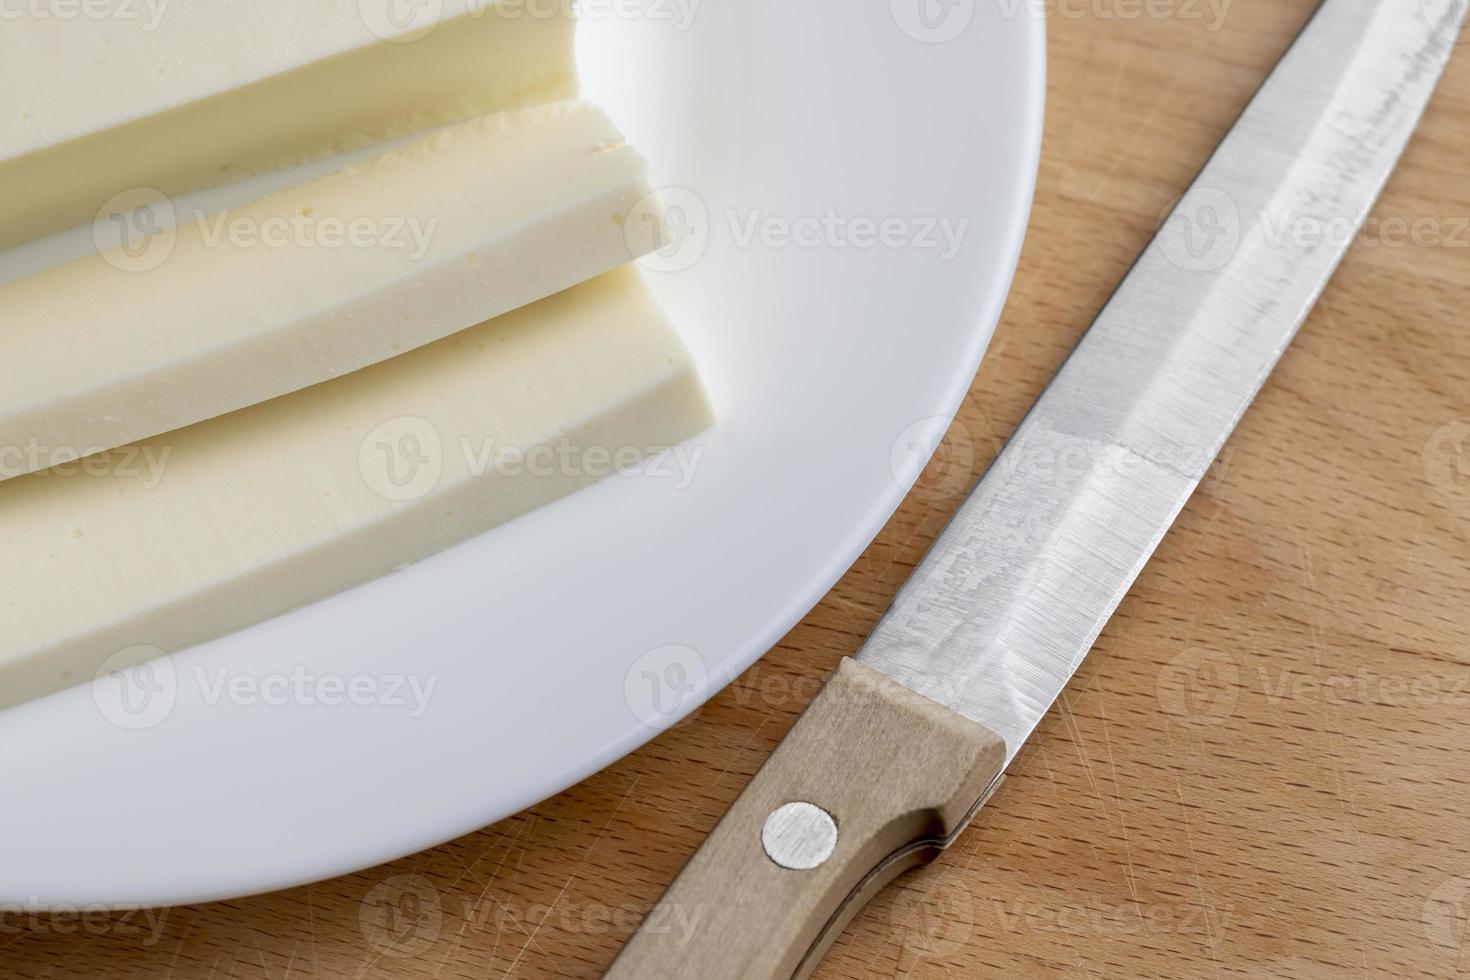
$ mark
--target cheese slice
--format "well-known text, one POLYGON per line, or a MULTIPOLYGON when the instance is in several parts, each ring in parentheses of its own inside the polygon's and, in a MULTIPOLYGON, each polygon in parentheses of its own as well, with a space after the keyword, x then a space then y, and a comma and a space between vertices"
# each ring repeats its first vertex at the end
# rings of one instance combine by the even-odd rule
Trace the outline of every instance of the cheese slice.
POLYGON ((134 446, 0 484, 0 707, 90 679, 103 663, 113 670, 157 650, 171 652, 249 625, 375 577, 527 512, 705 428, 711 420, 703 390, 686 350, 633 269, 623 269, 362 372, 134 446))
POLYGON ((6 199, 0 213, 0 247, 90 221, 105 201, 122 191, 143 187, 174 195, 481 114, 575 96, 572 5, 554 0, 250 0, 94 0, 66 5, 30 1, 0 17, 0 183, 6 199))
POLYGON ((421 346, 625 264, 658 243, 656 227, 627 217, 649 192, 645 161, 627 145, 602 112, 586 103, 564 102, 483 117, 436 132, 370 161, 224 213, 183 217, 175 231, 77 260, 0 287, 0 480, 147 438, 324 381, 421 346))

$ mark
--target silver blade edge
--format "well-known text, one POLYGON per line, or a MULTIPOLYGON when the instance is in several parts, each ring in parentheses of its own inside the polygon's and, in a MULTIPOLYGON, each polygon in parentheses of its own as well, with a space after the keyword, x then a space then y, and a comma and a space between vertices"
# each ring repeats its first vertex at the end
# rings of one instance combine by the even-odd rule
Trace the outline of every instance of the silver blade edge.
POLYGON ((1465 11, 1465 0, 1325 0, 931 550, 862 649, 858 660, 1004 737, 1010 762, 1060 694, 1255 397, 1346 253, 1411 136, 1449 57, 1465 11))

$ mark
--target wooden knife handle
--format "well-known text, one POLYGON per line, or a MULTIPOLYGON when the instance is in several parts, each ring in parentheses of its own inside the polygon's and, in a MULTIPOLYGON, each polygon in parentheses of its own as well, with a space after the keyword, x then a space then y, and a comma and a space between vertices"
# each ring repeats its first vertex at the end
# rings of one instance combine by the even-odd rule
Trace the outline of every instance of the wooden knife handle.
POLYGON ((679 914, 650 916, 629 941, 606 975, 611 980, 784 980, 806 976, 854 913, 900 871, 936 856, 964 827, 1005 764, 1005 745, 997 735, 849 658, 841 663, 826 685, 659 901, 660 911, 679 914), (692 924, 692 930, 662 928, 671 921, 692 924))

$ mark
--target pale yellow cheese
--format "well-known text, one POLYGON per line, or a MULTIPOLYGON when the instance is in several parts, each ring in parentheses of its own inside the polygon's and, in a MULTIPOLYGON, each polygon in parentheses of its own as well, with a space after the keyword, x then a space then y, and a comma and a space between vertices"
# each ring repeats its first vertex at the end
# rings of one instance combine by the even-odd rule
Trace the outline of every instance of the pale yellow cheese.
POLYGON ((393 570, 564 495, 657 448, 673 445, 703 430, 710 418, 703 390, 687 352, 633 269, 624 269, 362 372, 135 446, 0 485, 0 707, 92 678, 95 671, 121 650, 142 658, 152 649, 174 651, 278 614, 393 570))
POLYGON ((90 221, 104 202, 119 192, 143 186, 174 195, 471 116, 575 96, 572 5, 553 0, 251 0, 144 0, 54 4, 29 1, 0 10, 0 247, 90 221))
POLYGON ((490 115, 438 131, 368 162, 217 215, 184 215, 176 231, 85 258, 0 286, 0 480, 166 432, 339 376, 433 341, 627 263, 657 244, 657 229, 627 216, 649 192, 644 162, 599 109, 584 103, 564 102, 490 115))

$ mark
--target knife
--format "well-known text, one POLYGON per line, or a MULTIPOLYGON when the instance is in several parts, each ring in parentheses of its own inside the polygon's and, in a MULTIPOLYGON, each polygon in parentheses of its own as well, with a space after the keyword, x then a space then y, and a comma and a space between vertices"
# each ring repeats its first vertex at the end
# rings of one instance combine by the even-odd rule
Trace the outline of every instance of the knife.
POLYGON ((892 605, 855 659, 846 659, 659 901, 701 924, 692 937, 642 925, 606 974, 614 980, 773 980, 807 976, 853 914, 899 872, 937 856, 963 831, 1060 693, 1228 438, 1330 279, 1404 149, 1448 60, 1465 13, 1465 0, 1324 0, 892 605))

